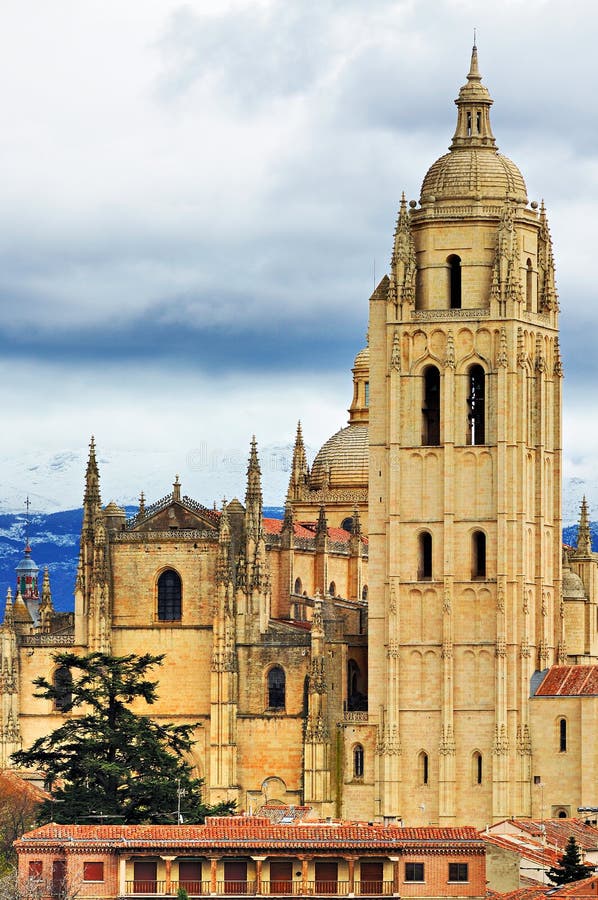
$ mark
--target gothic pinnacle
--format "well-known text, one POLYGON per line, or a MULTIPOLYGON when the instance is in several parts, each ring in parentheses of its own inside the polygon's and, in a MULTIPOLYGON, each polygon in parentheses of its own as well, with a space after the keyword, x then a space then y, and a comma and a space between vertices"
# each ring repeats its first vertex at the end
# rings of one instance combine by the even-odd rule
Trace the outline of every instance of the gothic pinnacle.
POLYGON ((587 501, 584 494, 581 505, 579 524, 578 528, 576 556, 590 556, 592 552, 591 543, 591 536, 587 501))

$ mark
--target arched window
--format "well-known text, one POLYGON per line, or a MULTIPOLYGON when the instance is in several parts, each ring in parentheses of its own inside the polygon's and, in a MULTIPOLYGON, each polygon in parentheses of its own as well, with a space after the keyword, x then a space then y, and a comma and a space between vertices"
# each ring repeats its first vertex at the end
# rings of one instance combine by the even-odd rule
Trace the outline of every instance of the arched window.
POLYGON ((281 666, 274 666, 269 670, 267 680, 268 704, 268 708, 273 709, 285 709, 285 673, 281 666))
POLYGON ((472 781, 474 785, 476 784, 478 785, 482 784, 483 767, 482 754, 476 751, 472 757, 472 781))
POLYGON ((367 602, 368 598, 368 586, 364 585, 362 589, 362 601, 367 602))
POLYGON ((158 579, 158 619, 161 621, 180 621, 181 617, 182 586, 180 577, 174 570, 168 569, 162 573, 158 579))
POLYGON ((526 311, 532 311, 533 287, 533 269, 531 260, 528 257, 526 267, 526 311))
POLYGON ((53 679, 53 686, 56 693, 54 699, 54 708, 59 711, 68 711, 71 706, 72 700, 72 691, 73 681, 71 672, 67 667, 63 666, 56 669, 53 679))
POLYGON ((429 761, 428 754, 424 751, 420 751, 418 758, 418 764, 419 780, 421 784, 426 785, 429 783, 429 761))
POLYGON ((449 276, 449 285, 450 309, 460 309, 462 305, 461 261, 460 257, 456 255, 450 255, 447 261, 450 267, 449 276))
POLYGON ((347 708, 351 711, 366 711, 368 707, 366 688, 365 681, 358 663, 353 659, 349 659, 347 665, 347 708))
POLYGON ((353 776, 357 778, 363 777, 364 769, 364 750, 362 744, 356 744, 353 750, 353 776))
POLYGON ((302 590, 302 582, 300 578, 299 577, 295 579, 294 588, 294 593, 297 594, 301 594, 302 590))
POLYGON ((418 580, 426 580, 432 578, 432 535, 428 532, 421 532, 418 539, 419 545, 418 580))
POLYGON ((329 587, 328 592, 330 596, 335 597, 336 595, 336 586, 334 581, 331 581, 329 587))
POLYGON ((474 531, 472 535, 472 578, 486 578, 486 536, 484 532, 480 531, 474 531))
POLYGON ((346 531, 351 533, 353 528, 353 521, 354 523, 353 517, 345 517, 341 523, 341 528, 346 531))
POLYGON ((369 409, 369 382, 365 382, 365 407, 369 409))
POLYGON ((424 383, 422 435, 422 444, 434 446, 439 445, 440 441, 440 372, 435 366, 429 366, 424 370, 423 377, 424 383))
POLYGON ((477 364, 470 367, 468 375, 469 379, 468 413, 469 435, 469 443, 473 445, 480 445, 485 443, 485 374, 484 369, 477 364))
POLYGON ((559 752, 567 752, 567 722, 565 718, 561 718, 558 722, 559 732, 559 752))

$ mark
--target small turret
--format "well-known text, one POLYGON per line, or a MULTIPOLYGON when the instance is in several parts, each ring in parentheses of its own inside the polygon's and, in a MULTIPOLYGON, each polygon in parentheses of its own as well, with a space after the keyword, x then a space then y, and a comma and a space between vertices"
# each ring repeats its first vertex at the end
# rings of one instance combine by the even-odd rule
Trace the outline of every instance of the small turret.
POLYGON ((262 517, 262 507, 263 501, 261 485, 261 471, 258 458, 256 441, 255 436, 252 437, 247 474, 247 485, 245 498, 246 516, 246 532, 248 537, 258 538, 261 533, 262 517))
POLYGON ((302 498, 303 494, 309 474, 304 442, 302 432, 301 421, 298 422, 293 454, 291 472, 287 494, 287 501, 292 500, 298 500, 302 498))
POLYGON ((53 606, 51 593, 48 567, 46 566, 44 569, 42 588, 42 595, 39 610, 39 623, 44 633, 49 633, 51 629, 51 622, 54 611, 53 606))
POLYGON ((37 625, 39 614, 39 602, 40 598, 38 584, 38 580, 39 568, 31 557, 31 548, 28 541, 24 551, 24 556, 16 568, 16 591, 21 597, 28 610, 29 615, 32 621, 37 625))
POLYGON ((12 594, 10 587, 7 589, 4 619, 3 625, 11 629, 14 623, 13 611, 12 594))
POLYGON ((574 555, 576 557, 590 557, 592 552, 591 541, 591 536, 587 501, 584 494, 581 505, 576 548, 574 555))
POLYGON ((95 519, 101 509, 101 499, 99 483, 99 474, 96 457, 94 436, 92 435, 89 446, 89 451, 87 467, 85 477, 85 490, 83 504, 83 530, 86 531, 92 530, 95 519))

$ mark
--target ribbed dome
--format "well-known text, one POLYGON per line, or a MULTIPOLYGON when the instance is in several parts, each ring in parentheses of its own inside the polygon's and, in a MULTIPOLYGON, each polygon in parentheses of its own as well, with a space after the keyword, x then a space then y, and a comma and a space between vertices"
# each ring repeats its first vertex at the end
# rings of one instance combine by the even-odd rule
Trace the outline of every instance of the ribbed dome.
POLYGON ((522 203, 527 203, 527 190, 522 174, 516 165, 509 159, 492 148, 470 148, 451 151, 440 158, 430 167, 423 181, 421 192, 421 203, 442 200, 455 200, 468 199, 504 201, 507 197, 522 203))
POLYGON ((355 358, 354 364, 354 368, 358 368, 365 367, 369 370, 369 360, 370 362, 369 345, 360 350, 355 358))
POLYGON ((39 568, 34 561, 30 558, 29 553, 31 552, 30 549, 28 554, 26 550, 27 555, 21 560, 16 569, 18 575, 29 573, 37 574, 39 572, 39 568))
POLYGON ((581 578, 575 573, 568 568, 564 568, 562 575, 562 589, 563 597, 569 599, 577 598, 581 599, 586 597, 586 592, 581 578))
POLYGON ((321 489, 327 481, 330 488, 368 488, 368 425, 363 423, 354 423, 340 430, 325 443, 317 454, 311 470, 310 479, 310 488, 321 489))
POLYGON ((126 515, 125 510, 117 505, 115 501, 111 501, 104 509, 104 513, 109 516, 122 516, 126 515))

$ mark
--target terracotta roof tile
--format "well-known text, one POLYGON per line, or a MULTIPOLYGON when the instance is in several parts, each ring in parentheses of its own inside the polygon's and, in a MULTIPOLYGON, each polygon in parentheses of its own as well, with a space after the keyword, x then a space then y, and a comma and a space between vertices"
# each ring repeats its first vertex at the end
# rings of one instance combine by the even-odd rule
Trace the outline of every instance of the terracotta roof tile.
POLYGON ((552 666, 536 691, 535 697, 562 696, 587 696, 598 695, 598 665, 574 665, 570 666, 552 666))
POLYGON ((298 849, 305 846, 324 849, 341 847, 387 849, 407 848, 433 843, 465 848, 477 853, 483 853, 484 845, 475 827, 450 828, 446 827, 407 828, 360 824, 340 823, 329 824, 295 821, 290 824, 272 824, 267 818, 235 817, 227 820, 223 819, 207 820, 206 825, 166 825, 160 826, 128 825, 46 825, 25 834, 16 844, 21 848, 30 844, 38 847, 42 841, 54 844, 66 841, 103 843, 107 845, 156 847, 166 844, 179 846, 212 847, 222 844, 227 847, 249 847, 276 848, 282 846, 298 849))

